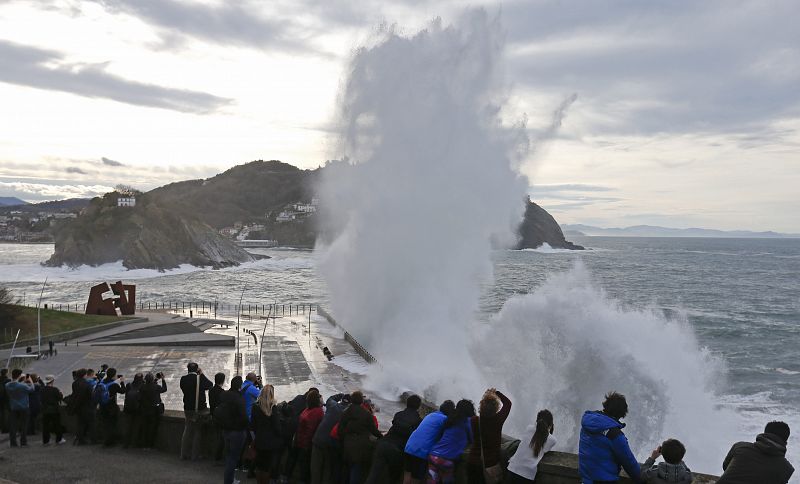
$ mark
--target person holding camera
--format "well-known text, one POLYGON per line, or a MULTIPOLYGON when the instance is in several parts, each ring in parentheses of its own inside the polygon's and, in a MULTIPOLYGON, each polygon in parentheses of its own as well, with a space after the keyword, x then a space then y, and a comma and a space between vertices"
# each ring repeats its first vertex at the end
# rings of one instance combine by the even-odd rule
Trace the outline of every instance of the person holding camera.
POLYGON ((98 384, 103 385, 102 398, 98 405, 101 424, 103 428, 104 442, 104 446, 108 447, 114 445, 119 438, 118 422, 120 411, 117 401, 117 395, 126 393, 126 388, 123 375, 117 375, 117 369, 108 367, 105 371, 105 378, 98 384))
POLYGON ((167 386, 163 374, 159 372, 155 376, 149 372, 144 377, 144 383, 141 388, 140 393, 141 437, 141 446, 145 448, 154 448, 159 425, 160 417, 164 411, 164 407, 160 395, 167 391, 167 386))
POLYGON ((180 387, 183 393, 183 398, 185 417, 185 426, 181 441, 181 459, 196 461, 200 456, 202 427, 210 420, 210 414, 206 402, 206 392, 213 388, 214 384, 205 376, 197 363, 191 361, 187 366, 188 373, 180 378, 180 387))
POLYGON ((23 375, 22 370, 18 369, 13 369, 11 376, 11 381, 5 384, 6 393, 9 403, 9 425, 10 447, 17 447, 17 432, 20 432, 20 443, 23 447, 27 446, 27 426, 29 415, 29 395, 34 392, 34 385, 29 375, 23 375))

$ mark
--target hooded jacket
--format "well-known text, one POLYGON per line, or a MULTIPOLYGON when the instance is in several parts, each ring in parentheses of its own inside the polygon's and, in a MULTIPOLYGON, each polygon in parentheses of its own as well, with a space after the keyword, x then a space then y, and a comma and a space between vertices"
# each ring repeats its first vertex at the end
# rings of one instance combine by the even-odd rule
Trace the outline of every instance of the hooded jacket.
POLYGON ((671 464, 663 461, 655 466, 655 459, 649 457, 642 466, 641 479, 644 483, 651 484, 681 483, 688 484, 692 482, 693 478, 691 472, 682 460, 677 464, 671 464))
POLYGON ((441 436, 443 427, 446 420, 447 416, 439 411, 435 411, 427 415, 412 433, 407 441, 404 452, 422 459, 427 459, 431 450, 441 436))
POLYGON ((622 431, 624 424, 600 411, 586 411, 582 417, 579 447, 579 470, 584 484, 590 484, 594 481, 618 481, 620 469, 624 468, 630 478, 638 483, 641 471, 640 466, 630 449, 627 439, 622 431))
POLYGON ((786 442, 776 435, 769 433, 763 433, 757 436, 755 443, 745 442, 739 442, 733 445, 724 460, 723 465, 724 472, 716 484, 786 484, 795 470, 785 457, 786 451, 786 442))

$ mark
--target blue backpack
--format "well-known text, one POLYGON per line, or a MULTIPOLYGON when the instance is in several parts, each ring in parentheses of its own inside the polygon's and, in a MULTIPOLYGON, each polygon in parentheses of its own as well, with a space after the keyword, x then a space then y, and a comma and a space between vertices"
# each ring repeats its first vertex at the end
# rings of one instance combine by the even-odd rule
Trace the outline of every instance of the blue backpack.
POLYGON ((111 382, 107 384, 102 382, 98 382, 95 386, 93 390, 92 397, 92 402, 97 405, 103 406, 107 405, 110 401, 110 394, 109 389, 111 385, 116 384, 116 382, 111 382))

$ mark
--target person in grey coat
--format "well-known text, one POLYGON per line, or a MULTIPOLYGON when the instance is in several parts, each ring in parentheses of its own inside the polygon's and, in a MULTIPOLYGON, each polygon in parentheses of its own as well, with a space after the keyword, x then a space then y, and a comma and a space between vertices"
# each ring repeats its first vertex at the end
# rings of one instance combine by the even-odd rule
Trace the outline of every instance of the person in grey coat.
POLYGON ((676 483, 689 484, 693 481, 692 473, 682 460, 686 452, 684 445, 679 440, 673 439, 667 439, 656 449, 652 453, 650 457, 646 460, 641 468, 641 481, 650 484, 659 484, 676 483), (664 458, 664 462, 654 464, 659 455, 664 458))

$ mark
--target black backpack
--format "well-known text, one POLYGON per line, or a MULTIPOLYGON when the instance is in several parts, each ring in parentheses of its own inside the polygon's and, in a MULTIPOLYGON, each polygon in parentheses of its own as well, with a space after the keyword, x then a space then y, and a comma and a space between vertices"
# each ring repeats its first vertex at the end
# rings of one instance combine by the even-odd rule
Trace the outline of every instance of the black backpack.
POLYGON ((123 409, 124 413, 129 414, 135 414, 140 412, 141 402, 140 387, 129 387, 126 392, 124 400, 124 404, 123 409))
POLYGON ((217 405, 212 416, 215 424, 225 430, 231 429, 235 427, 237 423, 236 421, 238 413, 232 402, 225 400, 217 405))

